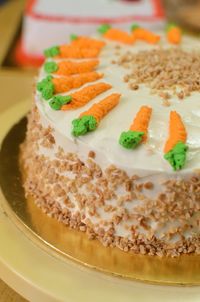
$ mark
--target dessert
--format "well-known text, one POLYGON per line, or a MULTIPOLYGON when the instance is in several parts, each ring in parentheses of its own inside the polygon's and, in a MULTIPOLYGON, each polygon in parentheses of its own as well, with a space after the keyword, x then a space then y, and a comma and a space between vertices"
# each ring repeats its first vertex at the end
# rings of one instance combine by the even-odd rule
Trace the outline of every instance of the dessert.
POLYGON ((180 256, 181 254, 200 253, 199 227, 200 223, 200 145, 199 136, 200 114, 199 108, 200 86, 200 42, 195 38, 181 35, 181 30, 174 26, 168 27, 173 34, 156 34, 138 26, 134 25, 129 33, 106 25, 102 25, 96 38, 72 35, 70 44, 51 47, 45 51, 46 60, 40 71, 37 81, 33 107, 28 117, 28 125, 26 139, 21 148, 21 162, 25 176, 24 186, 26 195, 34 198, 36 204, 48 215, 71 227, 86 233, 90 239, 96 238, 105 246, 117 247, 127 252, 161 256, 180 256))

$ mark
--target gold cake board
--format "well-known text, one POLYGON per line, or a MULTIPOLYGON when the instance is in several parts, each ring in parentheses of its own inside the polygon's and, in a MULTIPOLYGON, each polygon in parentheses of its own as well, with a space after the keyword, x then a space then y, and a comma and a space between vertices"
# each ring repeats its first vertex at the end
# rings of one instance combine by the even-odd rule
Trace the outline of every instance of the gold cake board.
POLYGON ((146 281, 152 283, 180 285, 200 285, 200 256, 186 256, 175 259, 152 257, 128 254, 116 249, 106 248, 96 241, 89 241, 85 234, 70 229, 43 214, 35 205, 33 201, 23 202, 22 190, 18 186, 19 181, 16 169, 16 152, 20 139, 24 137, 25 125, 24 120, 12 128, 15 123, 26 114, 29 106, 28 102, 21 102, 0 116, 1 123, 0 134, 1 140, 8 134, 2 145, 0 165, 1 183, 6 199, 1 193, 0 198, 0 236, 1 240, 0 249, 0 276, 11 286, 27 298, 34 301, 37 296, 37 301, 109 301, 122 302, 136 301, 200 301, 200 290, 199 286, 191 287, 185 287, 153 285, 133 281, 135 280, 146 281), (112 274, 125 277, 121 278, 112 276, 112 274), (89 269, 88 267, 96 268, 96 270, 89 269), (7 166, 10 169, 4 170, 7 166), (105 274, 99 271, 107 272, 105 274))

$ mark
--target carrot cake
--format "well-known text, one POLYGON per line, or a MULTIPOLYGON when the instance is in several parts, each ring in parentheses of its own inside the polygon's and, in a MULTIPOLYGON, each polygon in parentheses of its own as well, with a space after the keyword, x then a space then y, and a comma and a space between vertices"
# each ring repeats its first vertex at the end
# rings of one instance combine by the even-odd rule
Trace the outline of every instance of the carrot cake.
POLYGON ((173 24, 169 26, 166 33, 158 34, 134 24, 128 33, 104 23, 98 30, 98 35, 94 37, 86 37, 73 34, 69 44, 54 46, 45 50, 46 60, 39 73, 34 94, 34 105, 28 116, 28 122, 26 139, 21 148, 21 162, 26 175, 24 185, 26 196, 32 196, 39 207, 48 215, 71 227, 86 233, 90 239, 98 239, 103 245, 119 248, 126 252, 173 257, 191 253, 200 254, 200 141, 199 137, 200 123, 199 101, 200 97, 200 40, 182 34, 180 28, 173 24))

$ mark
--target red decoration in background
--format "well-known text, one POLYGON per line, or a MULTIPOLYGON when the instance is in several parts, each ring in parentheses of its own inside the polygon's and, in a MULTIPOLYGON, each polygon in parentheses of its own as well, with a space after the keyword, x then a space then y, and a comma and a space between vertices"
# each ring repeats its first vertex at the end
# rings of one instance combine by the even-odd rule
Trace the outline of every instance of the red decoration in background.
POLYGON ((154 7, 154 14, 151 16, 141 16, 133 15, 121 17, 115 17, 107 18, 97 17, 93 17, 87 16, 89 17, 75 16, 53 16, 35 12, 34 9, 35 3, 36 5, 37 0, 29 0, 27 3, 25 10, 26 14, 36 19, 45 20, 49 21, 50 22, 58 22, 85 23, 94 23, 98 24, 107 23, 111 23, 115 24, 123 22, 130 22, 134 19, 136 21, 153 21, 158 18, 162 18, 164 14, 160 0, 148 0, 151 1, 154 7))
POLYGON ((22 40, 20 39, 17 43, 16 48, 14 54, 14 58, 17 65, 24 67, 40 67, 44 61, 44 57, 43 56, 39 57, 29 55, 25 53, 23 49, 22 40))
MULTIPOLYGON (((131 22, 134 17, 134 21, 138 22, 141 21, 155 21, 155 19, 162 19, 164 14, 160 0, 151 0, 154 7, 154 14, 151 16, 133 16, 134 15, 111 18, 92 17, 88 16, 89 17, 75 16, 53 16, 35 12, 34 7, 36 4, 37 0, 27 0, 26 5, 25 11, 25 15, 27 15, 35 19, 42 20, 50 22, 68 22, 76 24, 85 23, 92 23, 98 25, 105 23, 112 23, 114 24, 126 22, 131 22)), ((39 67, 43 62, 44 60, 43 56, 38 56, 32 55, 25 53, 23 46, 22 39, 17 43, 15 54, 15 59, 18 65, 25 66, 39 67)), ((135 2, 139 2, 143 0, 122 0, 120 1, 135 2)))

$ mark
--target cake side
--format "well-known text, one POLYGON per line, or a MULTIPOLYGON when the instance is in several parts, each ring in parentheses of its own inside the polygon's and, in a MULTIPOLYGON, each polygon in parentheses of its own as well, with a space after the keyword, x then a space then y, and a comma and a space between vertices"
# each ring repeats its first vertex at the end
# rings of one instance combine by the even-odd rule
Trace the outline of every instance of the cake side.
POLYGON ((136 175, 129 175, 124 171, 113 165, 109 165, 103 170, 96 162, 96 153, 91 149, 85 156, 79 157, 76 152, 65 151, 56 140, 57 132, 48 125, 43 123, 38 111, 35 107, 29 117, 28 129, 26 141, 22 147, 21 157, 26 176, 24 185, 27 196, 32 196, 39 207, 48 215, 71 227, 87 233, 90 239, 98 238, 105 246, 116 246, 125 251, 131 251, 135 253, 164 256, 164 255, 177 256, 183 253, 199 252, 200 243, 198 234, 199 224, 199 190, 200 178, 198 173, 186 179, 180 178, 169 179, 166 174, 146 177, 140 177, 136 175))

